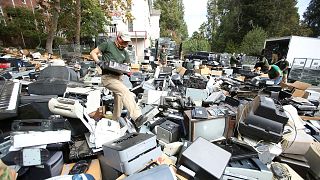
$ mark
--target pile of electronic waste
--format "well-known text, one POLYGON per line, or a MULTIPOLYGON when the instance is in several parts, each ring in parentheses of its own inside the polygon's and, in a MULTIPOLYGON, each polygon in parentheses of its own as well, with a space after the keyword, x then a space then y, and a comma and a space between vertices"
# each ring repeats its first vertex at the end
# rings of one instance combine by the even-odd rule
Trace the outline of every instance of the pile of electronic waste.
POLYGON ((48 66, 40 71, 16 72, 13 77, 5 76, 4 70, 0 84, 0 122, 1 126, 0 157, 5 164, 16 168, 19 179, 35 179, 58 178, 67 164, 76 163, 67 175, 88 173, 94 159, 99 159, 102 179, 115 179, 119 178, 136 179, 167 179, 288 179, 298 177, 306 179, 320 178, 318 163, 320 159, 319 143, 320 123, 316 120, 301 120, 306 116, 316 118, 319 102, 319 93, 309 91, 309 97, 296 95, 301 91, 307 92, 307 88, 288 83, 286 87, 274 85, 266 79, 245 69, 238 69, 236 73, 232 73, 232 69, 222 69, 220 76, 194 73, 191 69, 185 74, 181 67, 177 68, 173 66, 158 68, 148 72, 140 71, 123 76, 124 82, 135 96, 146 120, 138 124, 130 119, 130 115, 125 108, 119 120, 112 120, 114 98, 111 91, 102 86, 101 77, 97 72, 94 64, 82 63, 81 71, 65 66, 48 66))

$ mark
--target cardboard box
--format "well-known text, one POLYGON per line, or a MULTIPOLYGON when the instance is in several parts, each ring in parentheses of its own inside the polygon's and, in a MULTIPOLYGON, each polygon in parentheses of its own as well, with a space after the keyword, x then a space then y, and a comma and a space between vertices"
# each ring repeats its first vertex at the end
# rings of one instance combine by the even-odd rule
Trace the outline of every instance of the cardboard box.
POLYGON ((240 81, 244 82, 245 78, 245 76, 238 76, 234 79, 236 79, 240 81))
POLYGON ((305 92, 306 94, 305 90, 309 88, 310 86, 311 88, 311 84, 305 83, 300 81, 296 81, 293 83, 282 83, 280 84, 282 88, 286 88, 293 91, 292 94, 295 97, 306 97, 305 92))
POLYGON ((138 64, 131 64, 131 69, 140 69, 140 65, 138 64))
MULTIPOLYGON (((102 175, 100 167, 100 164, 98 159, 95 159, 91 161, 89 168, 86 173, 87 174, 91 174, 95 179, 96 180, 102 180, 102 175)), ((70 164, 64 164, 61 174, 62 175, 68 175, 69 173, 69 172, 75 164, 76 163, 72 163, 70 164)))
POLYGON ((293 90, 291 89, 296 89, 305 90, 309 88, 310 86, 311 88, 311 84, 305 83, 300 81, 296 81, 293 83, 281 83, 282 88, 287 88, 293 90))
POLYGON ((199 69, 195 69, 195 73, 197 73, 203 75, 210 75, 211 74, 211 70, 210 69, 206 67, 207 68, 199 69))
POLYGON ((306 92, 303 90, 297 89, 296 88, 292 94, 293 97, 305 97, 306 92))
POLYGON ((268 78, 269 77, 268 74, 261 74, 260 77, 264 77, 268 78))
POLYGON ((185 73, 187 69, 183 67, 179 67, 178 69, 177 67, 177 72, 181 75, 179 76, 183 76, 185 73))
POLYGON ((211 75, 218 76, 222 76, 223 72, 223 71, 212 70, 211 73, 211 75))
POLYGON ((131 72, 139 72, 140 70, 140 65, 138 64, 131 64, 131 72))
POLYGON ((134 72, 139 72, 141 70, 137 69, 132 69, 129 71, 134 72))

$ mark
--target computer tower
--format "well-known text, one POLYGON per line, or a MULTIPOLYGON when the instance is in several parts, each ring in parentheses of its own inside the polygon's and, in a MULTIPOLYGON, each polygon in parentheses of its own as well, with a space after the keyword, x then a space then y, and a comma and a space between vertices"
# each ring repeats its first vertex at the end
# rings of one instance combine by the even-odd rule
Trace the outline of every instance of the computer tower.
POLYGON ((169 143, 174 142, 179 140, 179 125, 175 123, 168 120, 164 122, 159 126, 157 128, 157 139, 160 140, 164 141, 165 143, 169 143))

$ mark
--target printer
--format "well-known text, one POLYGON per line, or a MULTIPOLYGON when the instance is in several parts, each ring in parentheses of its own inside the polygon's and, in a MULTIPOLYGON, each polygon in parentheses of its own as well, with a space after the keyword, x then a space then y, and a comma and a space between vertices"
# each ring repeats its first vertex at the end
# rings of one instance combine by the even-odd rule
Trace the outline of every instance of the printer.
POLYGON ((101 148, 103 143, 110 141, 119 137, 124 133, 120 128, 120 124, 118 122, 104 118, 97 122, 89 116, 89 112, 86 107, 85 108, 79 100, 67 98, 57 97, 50 100, 48 104, 49 108, 52 113, 61 115, 66 117, 77 118, 81 120, 81 121, 89 131, 91 135, 87 138, 88 144, 91 143, 93 147, 97 148, 101 148))
POLYGON ((281 141, 285 124, 288 122, 288 118, 282 108, 275 105, 274 101, 270 98, 263 96, 257 96, 250 104, 245 107, 240 116, 243 119, 239 119, 239 130, 242 135, 258 140, 263 140, 277 143, 281 141))
POLYGON ((101 95, 103 88, 82 87, 76 87, 70 88, 72 87, 67 87, 66 91, 63 96, 64 98, 77 99, 84 104, 87 109, 87 110, 89 113, 98 110, 96 109, 100 107, 101 98, 101 95))
POLYGON ((268 179, 272 179, 273 175, 273 173, 269 170, 267 166, 260 161, 259 159, 255 158, 248 158, 250 159, 245 159, 234 161, 229 162, 226 168, 222 177, 222 179, 268 179))
POLYGON ((108 165, 127 175, 130 175, 144 168, 147 163, 158 158, 162 154, 161 147, 158 147, 156 141, 156 136, 152 134, 134 133, 128 133, 126 135, 112 141, 103 144, 103 150, 106 161, 108 165))

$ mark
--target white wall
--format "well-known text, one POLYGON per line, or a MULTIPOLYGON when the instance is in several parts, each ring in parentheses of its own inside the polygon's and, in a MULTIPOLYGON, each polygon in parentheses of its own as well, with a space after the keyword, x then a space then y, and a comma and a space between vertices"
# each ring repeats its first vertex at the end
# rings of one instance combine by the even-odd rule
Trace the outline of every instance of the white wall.
POLYGON ((287 60, 290 62, 290 66, 294 59, 294 58, 298 58, 315 59, 320 59, 320 39, 318 38, 301 37, 297 36, 292 36, 289 44, 289 48, 287 56, 287 60))
POLYGON ((158 10, 154 10, 154 11, 151 17, 151 24, 150 35, 152 40, 154 40, 160 38, 160 23, 159 25, 160 17, 160 11, 158 10))

